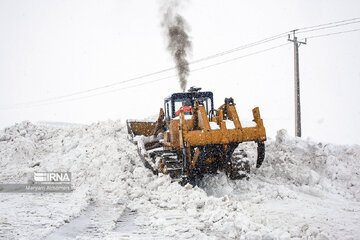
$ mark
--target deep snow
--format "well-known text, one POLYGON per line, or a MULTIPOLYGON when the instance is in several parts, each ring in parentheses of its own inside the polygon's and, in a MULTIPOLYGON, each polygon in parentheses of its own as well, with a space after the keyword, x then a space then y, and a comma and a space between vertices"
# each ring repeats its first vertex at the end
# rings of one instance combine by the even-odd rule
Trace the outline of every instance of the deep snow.
POLYGON ((308 140, 289 137, 284 129, 279 131, 275 140, 267 140, 266 145, 266 158, 261 169, 254 169, 255 144, 242 144, 252 162, 252 172, 249 180, 231 181, 222 173, 204 178, 198 188, 188 185, 182 187, 165 175, 154 176, 149 169, 145 168, 137 154, 136 148, 127 138, 126 126, 117 121, 107 121, 84 126, 53 126, 24 122, 5 129, 0 132, 0 183, 25 183, 34 171, 70 171, 72 175, 72 185, 75 191, 68 193, 0 193, 0 239, 182 239, 186 238, 207 239, 360 239, 360 146, 343 146, 319 143, 308 140))

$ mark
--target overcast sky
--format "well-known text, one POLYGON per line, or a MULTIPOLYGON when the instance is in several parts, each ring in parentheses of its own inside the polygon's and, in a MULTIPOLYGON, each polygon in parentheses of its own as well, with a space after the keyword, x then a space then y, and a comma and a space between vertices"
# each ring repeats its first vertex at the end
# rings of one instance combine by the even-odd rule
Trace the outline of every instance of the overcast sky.
MULTIPOLYGON (((177 78, 159 79, 174 75, 173 71, 166 72, 71 98, 82 98, 68 101, 45 102, 41 104, 22 104, 69 94, 122 81, 171 67, 175 64, 166 49, 166 42, 160 24, 162 16, 160 12, 161 0, 101 1, 58 1, 52 0, 20 1, 0 0, 0 127, 3 128, 24 120, 87 123, 108 119, 124 121, 129 118, 141 118, 156 114, 163 103, 163 98, 174 92, 181 91, 177 78), (132 87, 150 81, 149 84, 132 87), (88 99, 82 97, 96 94, 88 99), (102 91, 113 91, 99 95, 102 91)), ((190 61, 228 50, 294 29, 359 17, 360 2, 356 0, 278 1, 194 0, 184 2, 181 12, 191 27, 190 34, 193 46, 190 61)), ((303 136, 320 141, 351 144, 360 144, 360 98, 358 92, 360 88, 360 31, 309 39, 306 45, 300 45, 300 72, 303 136)), ((216 108, 223 103, 224 97, 234 97, 241 120, 251 120, 251 108, 259 106, 269 138, 275 137, 276 131, 283 128, 288 130, 290 135, 294 135, 294 113, 293 46, 290 42, 285 46, 191 73, 189 78, 188 87, 195 85, 214 92, 216 108)), ((189 66, 192 70, 287 43, 287 35, 274 41, 189 66)), ((299 38, 360 28, 360 23, 356 23, 307 33, 299 34, 299 38)))

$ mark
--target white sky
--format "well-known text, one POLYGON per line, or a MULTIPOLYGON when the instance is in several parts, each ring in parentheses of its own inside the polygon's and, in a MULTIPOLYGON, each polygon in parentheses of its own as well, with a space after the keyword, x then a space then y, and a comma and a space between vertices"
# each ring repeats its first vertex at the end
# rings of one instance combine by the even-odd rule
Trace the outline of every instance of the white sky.
MULTIPOLYGON (((159 0, 105 1, 57 1, 53 0, 21 1, 1 0, 0 8, 0 128, 25 120, 89 123, 97 120, 139 118, 157 114, 163 103, 163 98, 171 93, 181 91, 176 78, 168 79, 137 87, 117 91, 94 97, 45 105, 4 109, 16 104, 44 99, 97 87, 164 69, 173 66, 173 61, 166 49, 166 43, 160 27, 161 16, 159 12, 160 4, 159 0)), ((358 92, 360 88, 360 31, 321 38, 308 39, 308 44, 300 46, 300 72, 303 136, 327 142, 360 144, 360 98, 358 92)), ((190 60, 194 60, 297 28, 359 17, 360 2, 356 0, 278 1, 195 0, 187 1, 182 12, 190 25, 193 44, 193 52, 190 60)), ((190 74, 188 87, 195 85, 214 92, 216 108, 222 103, 225 97, 234 97, 241 120, 251 119, 251 108, 259 106, 269 138, 274 137, 278 129, 285 128, 293 136, 294 125, 293 45, 283 47, 190 74)), ((262 45, 191 66, 193 69, 239 56, 287 42, 287 36, 266 45, 262 45)), ((305 33, 301 37, 360 28, 360 23, 322 31, 305 33)), ((118 89, 175 74, 170 72, 120 85, 111 89, 118 89)))

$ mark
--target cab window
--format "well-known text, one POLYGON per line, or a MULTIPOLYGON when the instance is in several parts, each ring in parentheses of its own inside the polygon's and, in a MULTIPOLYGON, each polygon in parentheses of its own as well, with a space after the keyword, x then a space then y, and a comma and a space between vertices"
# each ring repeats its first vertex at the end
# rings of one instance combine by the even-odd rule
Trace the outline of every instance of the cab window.
POLYGON ((179 99, 174 101, 175 109, 175 116, 179 116, 181 108, 183 108, 184 114, 187 115, 191 115, 192 113, 192 108, 190 99, 179 99))

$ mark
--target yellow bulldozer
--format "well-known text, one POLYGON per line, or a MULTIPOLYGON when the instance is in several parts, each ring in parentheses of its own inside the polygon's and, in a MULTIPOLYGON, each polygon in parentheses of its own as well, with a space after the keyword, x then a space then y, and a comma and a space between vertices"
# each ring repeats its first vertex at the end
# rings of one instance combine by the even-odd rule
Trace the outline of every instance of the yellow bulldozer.
POLYGON ((265 149, 266 133, 258 107, 253 109, 253 127, 243 127, 240 121, 232 98, 226 98, 223 105, 214 110, 213 93, 208 91, 200 92, 201 88, 192 87, 186 92, 173 94, 164 100, 164 108, 161 108, 157 121, 153 122, 127 120, 127 127, 131 141, 137 144, 138 152, 146 167, 150 168, 155 174, 161 173, 166 174, 184 184, 188 182, 192 183, 207 173, 215 173, 219 170, 224 171, 230 179, 240 179, 248 176, 250 169, 249 161, 244 151, 235 151, 240 143, 244 142, 253 141, 257 143, 257 154, 256 167, 260 168, 265 156, 265 149))

